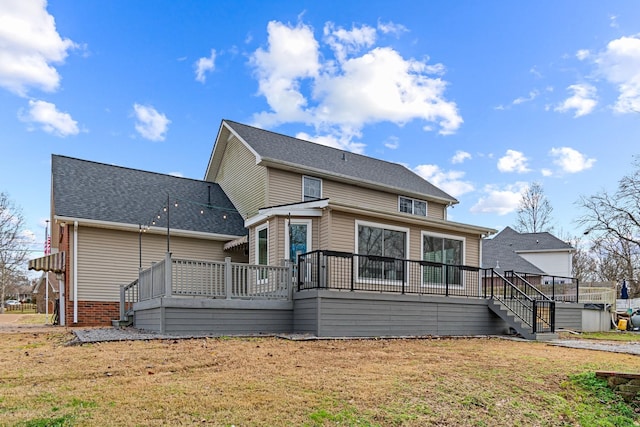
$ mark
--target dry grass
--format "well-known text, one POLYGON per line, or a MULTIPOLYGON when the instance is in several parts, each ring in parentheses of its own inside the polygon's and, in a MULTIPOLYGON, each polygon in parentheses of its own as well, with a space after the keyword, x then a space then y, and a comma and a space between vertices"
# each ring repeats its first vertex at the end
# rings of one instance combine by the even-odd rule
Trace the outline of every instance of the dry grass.
POLYGON ((74 346, 64 346, 73 337, 64 331, 0 334, 0 425, 42 426, 47 425, 201 425, 271 426, 310 425, 393 425, 481 426, 580 425, 579 411, 584 410, 586 397, 567 376, 601 369, 639 372, 639 356, 552 347, 543 343, 521 342, 498 339, 462 339, 311 341, 297 342, 268 338, 199 339, 140 342, 121 342, 74 346))

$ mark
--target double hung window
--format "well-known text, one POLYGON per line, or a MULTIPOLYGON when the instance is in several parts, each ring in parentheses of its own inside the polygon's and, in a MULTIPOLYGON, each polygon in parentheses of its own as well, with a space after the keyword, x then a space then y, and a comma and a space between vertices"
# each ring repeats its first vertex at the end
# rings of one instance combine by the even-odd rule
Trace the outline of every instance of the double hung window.
POLYGON ((316 200, 322 198, 322 179, 307 176, 303 176, 303 201, 309 201, 316 200))

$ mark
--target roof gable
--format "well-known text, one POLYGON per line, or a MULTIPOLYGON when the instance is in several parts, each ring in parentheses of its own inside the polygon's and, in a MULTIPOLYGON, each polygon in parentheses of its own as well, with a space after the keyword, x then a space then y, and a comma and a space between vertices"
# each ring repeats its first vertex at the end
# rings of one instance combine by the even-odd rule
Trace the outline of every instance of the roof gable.
MULTIPOLYGON (((402 165, 322 145, 223 119, 221 128, 227 128, 239 138, 257 157, 257 162, 274 167, 297 170, 312 174, 329 176, 339 181, 346 181, 376 188, 383 188, 400 194, 434 200, 448 204, 459 203, 456 199, 402 165)), ((215 145, 221 142, 219 138, 227 133, 220 131, 215 145)))
POLYGON ((519 272, 524 272, 534 274, 546 274, 545 272, 518 254, 520 252, 537 252, 554 251, 571 252, 574 250, 571 245, 546 232, 540 233, 520 233, 509 227, 506 227, 492 238, 482 240, 482 266, 485 268, 493 268, 500 272, 507 270, 513 270, 519 272))
POLYGON ((574 249, 571 245, 567 243, 547 232, 531 233, 520 233, 514 230, 510 227, 506 227, 491 239, 496 242, 500 242, 513 248, 516 252, 521 251, 545 251, 556 250, 573 251, 574 249))
MULTIPOLYGON (((83 219, 113 223, 137 225, 149 225, 153 219, 167 204, 168 195, 171 203, 178 202, 178 207, 170 206, 170 227, 174 229, 234 236, 241 236, 246 234, 242 218, 218 184, 100 163, 56 155, 52 155, 52 184, 54 215, 58 217, 83 219)), ((162 215, 156 226, 166 226, 166 221, 162 215)))

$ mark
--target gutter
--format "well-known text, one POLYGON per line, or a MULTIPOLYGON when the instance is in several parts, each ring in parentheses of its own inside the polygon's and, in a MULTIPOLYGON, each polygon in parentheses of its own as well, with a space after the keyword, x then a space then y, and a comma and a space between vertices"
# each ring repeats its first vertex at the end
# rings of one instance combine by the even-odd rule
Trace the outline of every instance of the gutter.
POLYGON ((421 226, 429 226, 441 229, 485 236, 497 233, 497 230, 490 228, 471 225, 443 220, 437 220, 424 217, 420 217, 409 215, 400 215, 383 211, 371 209, 367 209, 360 207, 356 208, 346 205, 332 202, 328 205, 331 209, 361 215, 365 213, 375 217, 397 222, 409 223, 421 226))
MULTIPOLYGON (((136 224, 121 223, 81 218, 61 216, 54 216, 54 221, 58 221, 63 222, 89 226, 97 228, 126 231, 133 231, 138 233, 140 225, 136 224)), ((194 237, 208 240, 229 241, 243 236, 240 235, 230 235, 178 229, 171 228, 171 236, 194 237)), ((154 227, 147 228, 147 233, 166 235, 166 227, 154 227)))
POLYGON ((73 251, 73 298, 74 296, 73 305, 73 323, 78 323, 78 293, 77 295, 78 287, 78 276, 77 278, 78 262, 77 264, 78 256, 77 244, 78 242, 78 221, 74 221, 74 228, 73 251))

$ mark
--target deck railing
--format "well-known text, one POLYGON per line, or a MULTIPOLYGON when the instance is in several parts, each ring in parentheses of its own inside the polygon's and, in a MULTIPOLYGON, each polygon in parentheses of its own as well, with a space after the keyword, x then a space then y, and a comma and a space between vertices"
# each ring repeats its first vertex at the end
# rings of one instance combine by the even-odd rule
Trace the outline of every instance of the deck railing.
MULTIPOLYGON (((566 302, 579 302, 581 290, 578 279, 572 277, 556 276, 533 274, 529 273, 517 272, 523 279, 532 284, 543 293, 555 301, 566 302)), ((505 272, 505 274, 514 273, 513 270, 509 272, 505 272)))
POLYGON ((411 260, 324 250, 318 250, 298 256, 297 273, 297 290, 321 288, 356 291, 371 291, 410 294, 429 294, 449 296, 486 297, 482 284, 482 277, 489 270, 471 266, 445 264, 428 261, 411 260))
POLYGON ((233 262, 228 258, 221 262, 174 259, 168 253, 164 260, 153 264, 150 268, 140 271, 138 282, 138 302, 154 298, 174 296, 237 299, 270 299, 285 300, 291 298, 292 282, 292 270, 290 265, 280 267, 276 266, 254 265, 233 262))

